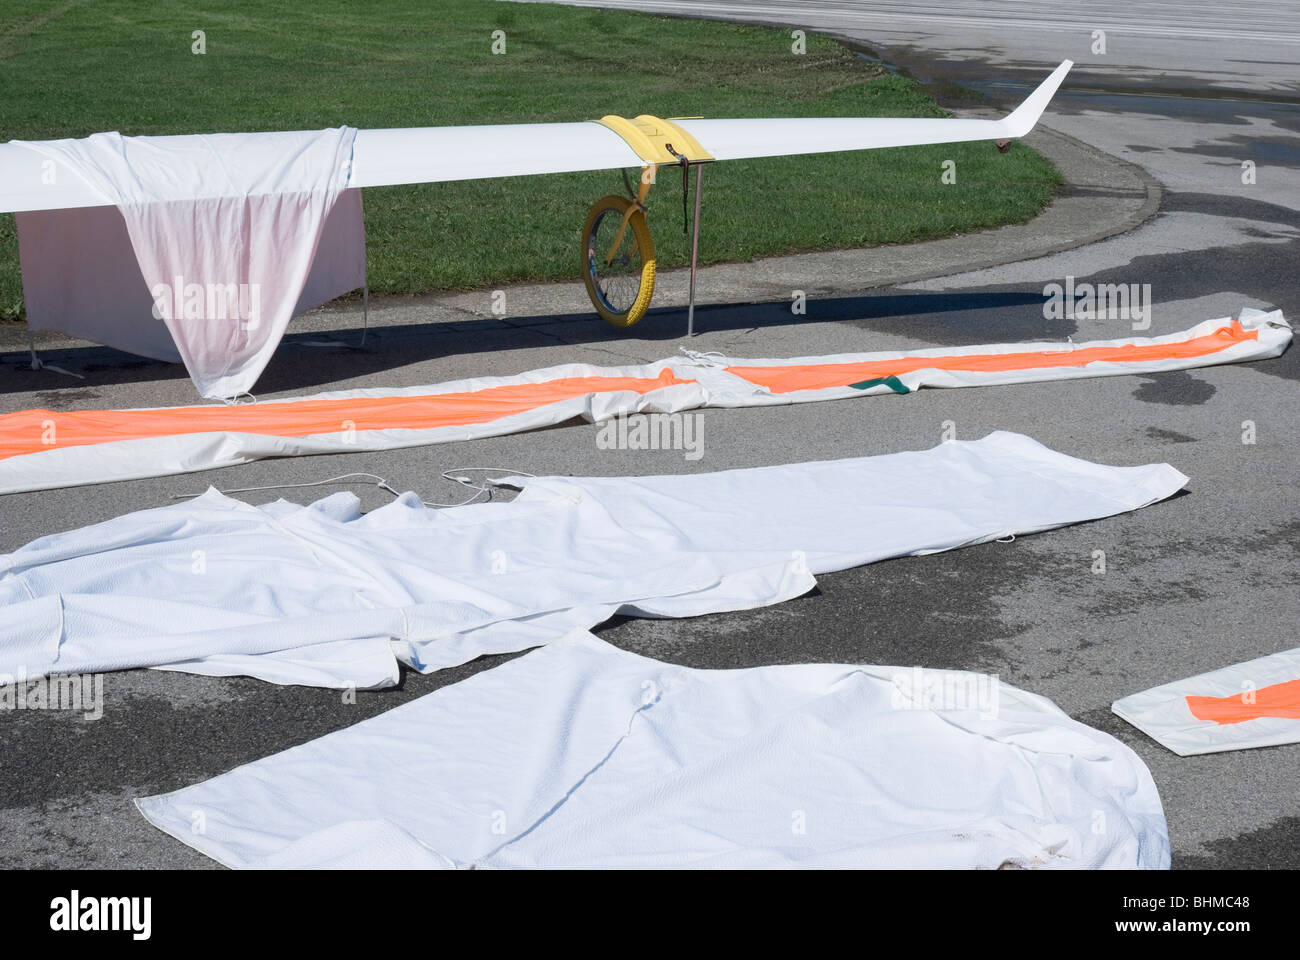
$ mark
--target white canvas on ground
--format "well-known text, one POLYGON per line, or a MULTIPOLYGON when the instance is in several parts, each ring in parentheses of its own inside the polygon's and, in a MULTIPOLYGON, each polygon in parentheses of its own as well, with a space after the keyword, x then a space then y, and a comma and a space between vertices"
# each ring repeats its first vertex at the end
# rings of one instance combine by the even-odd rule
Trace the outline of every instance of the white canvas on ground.
POLYGON ((1148 771, 1134 753, 1115 739, 1066 717, 1052 702, 979 675, 890 667, 835 665, 772 666, 738 670, 692 670, 625 653, 580 630, 547 647, 343 730, 181 790, 136 801, 149 822, 225 865, 240 868, 1044 868, 1168 868, 1169 844, 1160 800, 1148 771))
POLYGON ((257 508, 211 490, 194 501, 142 511, 35 541, 0 559, 0 675, 35 677, 162 665, 202 673, 241 673, 282 683, 369 687, 392 684, 398 659, 424 672, 487 654, 523 650, 615 615, 678 616, 747 609, 798 597, 815 586, 814 575, 899 556, 926 553, 1123 513, 1169 497, 1188 479, 1168 464, 1113 468, 1059 454, 1022 435, 997 431, 978 441, 947 442, 927 451, 679 476, 612 478, 512 478, 522 492, 514 501, 431 510, 410 493, 364 516, 354 495, 338 493, 304 507, 280 501, 257 508))
POLYGON ((230 407, 215 405, 135 410, 28 410, 0 415, 0 494, 197 471, 270 457, 358 452, 445 443, 522 432, 580 418, 594 423, 641 413, 675 413, 698 408, 762 406, 846 399, 931 387, 964 387, 1159 372, 1277 357, 1289 347, 1293 331, 1281 312, 1243 308, 1238 316, 1208 320, 1175 334, 1067 344, 1044 342, 969 346, 779 359, 745 359, 694 353, 637 366, 601 367, 585 364, 565 364, 505 377, 479 377, 433 385, 336 391, 230 407), (531 403, 500 410, 491 393, 529 385, 545 388, 563 379, 585 379, 592 383, 558 399, 543 392, 531 403), (827 386, 780 391, 761 384, 763 371, 785 372, 802 369, 827 386), (329 416, 305 417, 293 427, 284 427, 279 418, 322 404, 331 405, 329 416), (420 419, 437 410, 446 394, 461 397, 444 408, 442 422, 431 425, 420 419), (392 400, 381 415, 366 411, 360 405, 372 400, 392 400), (484 397, 479 409, 467 416, 463 402, 471 394, 484 397), (971 356, 981 359, 978 369, 961 369, 971 356), (898 371, 887 384, 880 371, 898 371), (620 386, 599 386, 606 379, 619 381, 620 386))
POLYGON ((727 370, 808 366, 877 365, 888 367, 894 362, 908 361, 905 370, 894 375, 901 385, 912 391, 923 388, 956 388, 1127 375, 1141 375, 1273 358, 1287 351, 1294 332, 1281 311, 1243 307, 1237 316, 1204 320, 1185 330, 1153 337, 1131 337, 1081 342, 1038 341, 832 355, 798 358, 744 359, 705 354, 698 358, 714 370, 702 377, 709 395, 708 406, 737 407, 824 401, 891 392, 891 386, 879 384, 862 388, 847 384, 779 393, 760 388, 727 370), (962 357, 1006 358, 1007 364, 990 363, 962 369, 962 357), (1110 353, 1111 359, 1084 359, 1110 353), (923 365, 926 358, 935 361, 932 366, 923 365), (1200 345, 1188 352, 1188 345, 1200 345))
POLYGON ((1300 647, 1158 686, 1113 702, 1113 712, 1180 756, 1186 756, 1300 742, 1300 647))

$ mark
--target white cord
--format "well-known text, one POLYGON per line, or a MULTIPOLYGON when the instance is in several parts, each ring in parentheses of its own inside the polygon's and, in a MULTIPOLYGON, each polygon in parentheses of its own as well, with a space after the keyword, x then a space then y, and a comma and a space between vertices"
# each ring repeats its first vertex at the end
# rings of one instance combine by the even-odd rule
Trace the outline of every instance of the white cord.
POLYGON ((1040 355, 1047 356, 1052 356, 1061 352, 1073 352, 1077 349, 1077 345, 1073 341, 1072 336, 1067 336, 1067 344, 1061 345, 1059 349, 1047 351, 1042 351, 1040 355))
POLYGON ((691 350, 684 347, 678 347, 682 354, 693 363, 698 366, 718 368, 726 366, 728 359, 726 355, 719 351, 713 351, 703 352, 691 350))
POLYGON ((490 495, 493 484, 491 480, 486 480, 481 483, 475 483, 471 478, 456 475, 457 471, 467 471, 481 470, 502 472, 512 476, 535 477, 536 475, 507 468, 469 466, 454 468, 440 473, 441 478, 453 482, 470 487, 476 491, 468 500, 453 504, 422 501, 426 506, 439 507, 450 507, 467 505, 472 503, 485 493, 490 495))
MULTIPOLYGON (((376 475, 367 473, 349 473, 318 481, 276 484, 219 490, 223 494, 239 493, 298 487, 307 487, 316 486, 339 482, 355 477, 369 478, 374 481, 376 486, 389 492, 396 496, 400 496, 399 492, 390 486, 385 479, 376 475)), ((171 499, 183 499, 197 497, 203 495, 196 493, 172 494, 171 499)))

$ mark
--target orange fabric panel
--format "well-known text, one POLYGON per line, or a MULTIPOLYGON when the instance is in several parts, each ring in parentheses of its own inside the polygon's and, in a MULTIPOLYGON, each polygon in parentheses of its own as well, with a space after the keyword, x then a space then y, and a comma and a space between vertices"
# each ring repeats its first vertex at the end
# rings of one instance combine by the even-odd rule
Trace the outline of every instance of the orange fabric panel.
POLYGON ((1212 721, 1220 725, 1230 725, 1253 719, 1268 717, 1300 719, 1300 679, 1270 685, 1254 691, 1254 703, 1243 702, 1243 694, 1235 694, 1224 697, 1194 696, 1185 697, 1189 709, 1198 720, 1212 721))
POLYGON ((183 407, 148 410, 89 410, 60 412, 32 409, 0 416, 0 459, 65 447, 134 439, 209 432, 239 432, 291 437, 337 432, 346 429, 346 421, 357 431, 389 429, 426 429, 484 423, 585 394, 627 391, 643 394, 668 386, 696 382, 679 379, 667 368, 657 377, 580 377, 492 387, 470 392, 375 398, 349 398, 264 404, 183 407), (52 424, 55 443, 43 442, 47 424, 52 424))
POLYGON ((1237 321, 1210 334, 1181 342, 1161 344, 1106 346, 1060 351, 920 357, 905 357, 892 360, 834 364, 764 367, 728 367, 726 371, 778 394, 845 386, 875 377, 895 376, 921 369, 937 369, 977 372, 994 372, 1081 366, 1098 361, 1131 362, 1192 358, 1213 354, 1238 343, 1258 340, 1258 331, 1245 331, 1237 321))

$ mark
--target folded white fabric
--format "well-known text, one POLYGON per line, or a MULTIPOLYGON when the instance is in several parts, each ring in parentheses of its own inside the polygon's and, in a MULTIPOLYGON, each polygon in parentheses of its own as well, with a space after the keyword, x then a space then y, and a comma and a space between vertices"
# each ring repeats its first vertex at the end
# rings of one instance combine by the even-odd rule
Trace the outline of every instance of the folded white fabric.
POLYGON ((1068 717, 1047 700, 979 675, 870 666, 802 665, 714 671, 678 667, 626 653, 579 630, 552 645, 343 730, 177 792, 136 801, 149 822, 230 867, 756 868, 777 867, 984 868, 1168 868, 1169 846, 1160 801, 1148 771, 1131 749, 1068 717))
POLYGON ((1188 479, 1170 466, 1107 467, 1055 453, 1027 437, 999 431, 978 441, 944 443, 929 451, 701 474, 639 478, 511 478, 523 491, 515 501, 438 510, 426 508, 412 493, 364 516, 354 495, 336 494, 306 507, 280 502, 257 508, 211 491, 191 502, 134 513, 100 524, 38 540, 0 559, 0 678, 158 666, 209 674, 242 673, 280 683, 373 687, 394 683, 398 659, 424 671, 538 645, 615 615, 680 616, 754 608, 799 596, 815 586, 814 575, 897 556, 926 553, 1123 513, 1172 495, 1188 479))
POLYGON ((1180 756, 1184 756, 1300 742, 1300 647, 1148 689, 1113 702, 1113 712, 1180 756))

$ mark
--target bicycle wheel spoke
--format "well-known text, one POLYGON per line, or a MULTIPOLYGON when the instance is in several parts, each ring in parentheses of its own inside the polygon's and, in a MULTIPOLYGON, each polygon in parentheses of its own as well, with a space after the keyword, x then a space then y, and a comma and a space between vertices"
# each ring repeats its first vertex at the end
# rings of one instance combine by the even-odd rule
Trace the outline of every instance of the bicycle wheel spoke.
POLYGON ((618 248, 607 264, 605 259, 623 221, 620 211, 611 209, 603 212, 593 224, 588 244, 589 268, 592 272, 596 289, 607 308, 616 313, 626 313, 636 301, 639 292, 642 266, 640 252, 635 233, 630 225, 625 229, 618 248))

